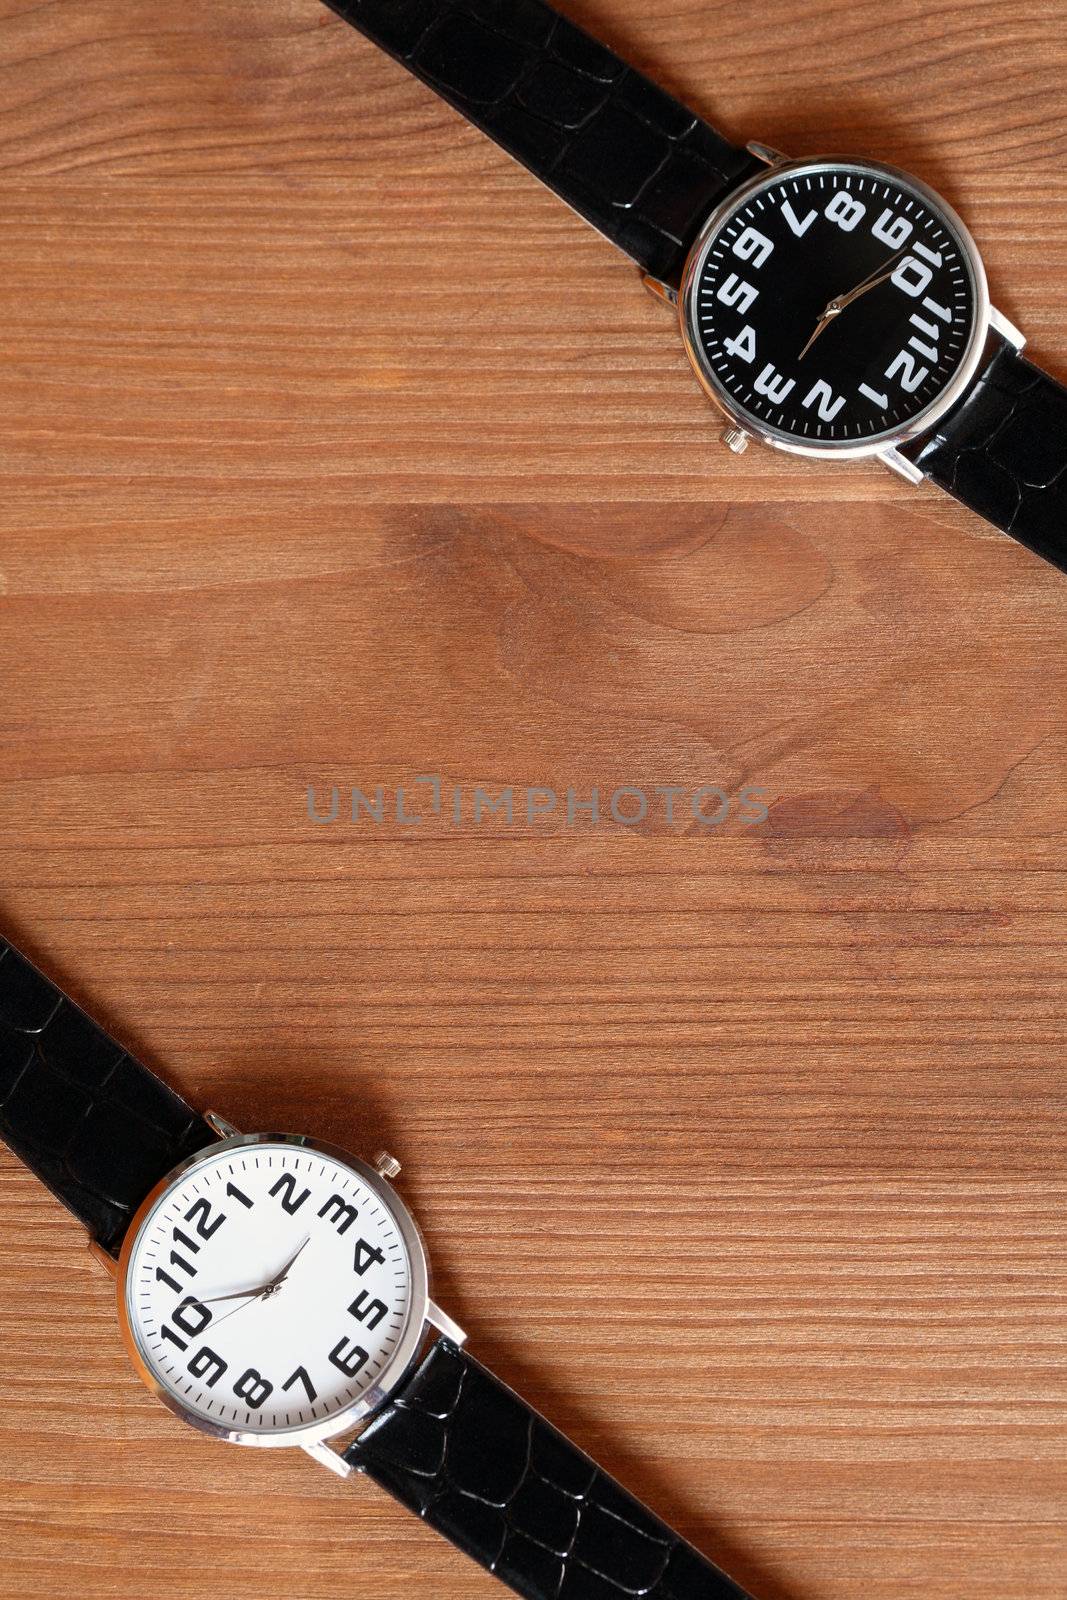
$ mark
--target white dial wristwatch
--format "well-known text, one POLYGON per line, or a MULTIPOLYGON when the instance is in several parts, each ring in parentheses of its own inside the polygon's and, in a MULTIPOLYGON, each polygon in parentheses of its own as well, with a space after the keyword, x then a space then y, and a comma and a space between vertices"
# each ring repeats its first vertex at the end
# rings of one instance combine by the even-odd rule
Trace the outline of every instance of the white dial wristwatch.
POLYGON ((0 1135, 89 1229, 93 1252, 115 1278, 120 1326, 135 1370, 152 1392, 179 1418, 215 1438, 246 1446, 301 1448, 340 1477, 365 1473, 526 1600, 747 1600, 743 1590, 631 1495, 464 1349, 464 1333, 431 1299, 428 1259, 416 1223, 393 1185, 400 1164, 383 1152, 369 1163, 302 1135, 240 1133, 213 1113, 203 1118, 95 1023, 20 953, 0 938, 0 1135))

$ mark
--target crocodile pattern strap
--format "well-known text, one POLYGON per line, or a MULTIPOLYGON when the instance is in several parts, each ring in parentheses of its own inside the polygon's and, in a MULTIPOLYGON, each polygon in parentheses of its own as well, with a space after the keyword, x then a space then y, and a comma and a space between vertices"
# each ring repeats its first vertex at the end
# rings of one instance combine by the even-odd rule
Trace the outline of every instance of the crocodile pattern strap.
POLYGON ((763 166, 541 0, 325 0, 334 11, 395 58, 551 188, 605 236, 657 278, 676 282, 699 226, 725 194, 763 166))
POLYGON ((599 1468, 594 1462, 474 1359, 444 1338, 437 1340, 422 1363, 345 1454, 344 1460, 377 1482, 526 1600, 746 1600, 745 1592, 599 1468))
POLYGON ((939 425, 937 431, 916 450, 909 452, 926 475, 943 489, 1052 564, 1067 572, 1067 389, 1006 345, 1002 345, 965 398, 939 425))
POLYGON ((132 1057, 13 947, 0 938, 0 1137, 86 1227, 104 1248, 116 1254, 131 1217, 154 1184, 185 1157, 218 1137, 176 1093, 132 1057))

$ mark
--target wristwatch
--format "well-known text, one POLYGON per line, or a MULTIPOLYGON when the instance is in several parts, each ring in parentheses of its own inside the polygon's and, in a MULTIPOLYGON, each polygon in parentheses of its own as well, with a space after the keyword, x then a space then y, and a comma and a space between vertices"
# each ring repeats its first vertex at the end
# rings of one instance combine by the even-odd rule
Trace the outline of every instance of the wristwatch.
POLYGON ((724 443, 739 453, 754 439, 777 450, 824 461, 876 457, 913 484, 927 478, 1053 564, 1067 571, 1067 389, 1020 356, 1025 337, 991 305, 982 260, 961 219, 929 186, 888 165, 851 158, 790 159, 760 143, 736 146, 542 0, 326 0, 333 10, 404 65, 507 151, 638 264, 648 288, 678 311, 684 347, 709 398, 725 416, 724 443))
POLYGON ((148 1388, 176 1415, 213 1438, 258 1447, 299 1447, 341 1477, 363 1472, 527 1600, 749 1600, 744 1591, 632 1496, 464 1349, 464 1332, 431 1300, 428 1260, 417 1225, 393 1185, 400 1164, 383 1151, 370 1164, 302 1134, 242 1133, 211 1112, 202 1117, 129 1054, 10 944, 0 938, 0 1136, 89 1230, 91 1251, 116 1278, 119 1323, 133 1366, 148 1388))

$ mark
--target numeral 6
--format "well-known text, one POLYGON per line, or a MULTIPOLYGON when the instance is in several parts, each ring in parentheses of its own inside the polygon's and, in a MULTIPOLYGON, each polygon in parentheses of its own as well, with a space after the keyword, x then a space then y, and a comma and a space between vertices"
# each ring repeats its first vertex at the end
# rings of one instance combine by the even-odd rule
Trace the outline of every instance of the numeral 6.
POLYGON ((329 1357, 330 1362, 348 1377, 355 1377, 369 1359, 368 1352, 360 1346, 343 1336, 331 1351, 329 1357))
POLYGON ((745 228, 733 244, 733 253, 742 260, 751 261, 756 268, 762 267, 774 249, 772 241, 755 228, 750 226, 745 228))

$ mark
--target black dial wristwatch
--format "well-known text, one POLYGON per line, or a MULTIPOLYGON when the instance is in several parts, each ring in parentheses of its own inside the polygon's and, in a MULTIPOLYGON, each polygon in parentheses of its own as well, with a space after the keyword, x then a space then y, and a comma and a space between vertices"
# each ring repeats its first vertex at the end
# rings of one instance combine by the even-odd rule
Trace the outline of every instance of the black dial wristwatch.
POLYGON ((532 172, 639 265, 651 290, 678 310, 685 349, 707 394, 727 419, 722 439, 738 453, 754 438, 778 450, 824 460, 876 457, 913 484, 927 478, 1053 564, 1067 571, 1067 389, 1020 356, 1025 338, 990 305, 982 259, 961 220, 928 186, 889 166, 850 158, 789 159, 759 143, 738 148, 542 0, 326 0, 333 10, 394 57, 532 172))
POLYGON ((90 1231, 91 1249, 116 1277, 120 1326, 135 1370, 153 1393, 177 1416, 215 1438, 253 1446, 300 1447, 340 1476, 365 1473, 527 1600, 748 1600, 743 1590, 626 1491, 463 1348, 465 1334, 431 1299, 427 1256, 417 1225, 392 1184, 400 1165, 384 1152, 368 1163, 305 1136, 240 1133, 215 1115, 200 1116, 109 1036, 20 953, 0 938, 0 1136, 90 1231))

